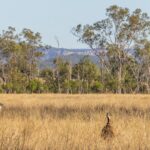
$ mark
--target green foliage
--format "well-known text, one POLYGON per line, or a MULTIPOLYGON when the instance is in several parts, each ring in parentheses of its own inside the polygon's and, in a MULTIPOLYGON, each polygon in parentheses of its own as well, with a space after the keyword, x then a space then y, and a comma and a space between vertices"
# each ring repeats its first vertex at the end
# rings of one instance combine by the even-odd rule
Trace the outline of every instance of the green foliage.
POLYGON ((27 79, 26 75, 22 74, 18 68, 13 68, 15 69, 11 69, 9 72, 9 77, 8 75, 9 80, 10 81, 3 85, 5 91, 11 93, 19 93, 26 92, 26 87, 28 83, 27 84, 27 79))
POLYGON ((40 93, 44 92, 46 88, 42 82, 38 79, 34 79, 30 81, 29 82, 29 83, 27 87, 27 89, 30 91, 28 92, 35 93, 40 93))
POLYGON ((98 81, 94 81, 91 86, 91 91, 95 93, 99 93, 103 92, 104 86, 103 84, 98 81))
POLYGON ((80 93, 80 91, 81 81, 79 80, 72 80, 68 83, 70 84, 71 93, 74 93, 72 94, 76 93, 80 93))

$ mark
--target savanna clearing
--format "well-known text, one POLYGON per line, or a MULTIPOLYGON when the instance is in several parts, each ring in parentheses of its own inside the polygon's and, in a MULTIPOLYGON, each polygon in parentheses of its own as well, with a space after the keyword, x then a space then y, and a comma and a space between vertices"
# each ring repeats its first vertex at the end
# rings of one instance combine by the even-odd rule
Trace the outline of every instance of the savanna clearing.
POLYGON ((145 150, 150 149, 150 95, 103 95, 83 95, 43 94, 39 95, 33 94, 8 95, 2 94, 0 97, 0 102, 4 104, 5 107, 0 114, 0 150, 70 150, 103 150, 107 149, 114 150, 145 150), (112 140, 106 141, 101 138, 101 131, 107 122, 105 116, 108 111, 112 114, 111 121, 115 136, 112 140))

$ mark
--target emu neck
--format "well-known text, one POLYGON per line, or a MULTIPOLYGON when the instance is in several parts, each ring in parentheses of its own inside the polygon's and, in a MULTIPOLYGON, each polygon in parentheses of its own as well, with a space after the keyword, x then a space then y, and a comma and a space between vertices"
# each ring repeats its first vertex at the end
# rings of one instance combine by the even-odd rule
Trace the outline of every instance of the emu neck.
POLYGON ((107 115, 107 125, 111 124, 110 123, 110 119, 107 115))

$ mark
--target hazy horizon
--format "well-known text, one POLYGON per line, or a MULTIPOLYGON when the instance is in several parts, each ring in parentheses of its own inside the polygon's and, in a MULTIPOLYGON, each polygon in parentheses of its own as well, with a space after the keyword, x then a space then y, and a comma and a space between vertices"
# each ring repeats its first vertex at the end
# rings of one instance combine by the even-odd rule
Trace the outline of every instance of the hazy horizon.
POLYGON ((83 0, 82 1, 76 0, 77 1, 64 0, 22 0, 23 1, 17 0, 10 1, 6 0, 1 3, 2 8, 0 10, 0 16, 1 20, 0 27, 1 31, 5 29, 9 26, 16 27, 17 32, 20 32, 24 28, 29 28, 35 32, 40 32, 42 36, 42 40, 44 44, 50 45, 57 48, 57 43, 54 37, 57 37, 60 43, 60 47, 69 49, 76 48, 89 48, 84 44, 77 42, 77 38, 71 34, 71 29, 78 24, 92 24, 92 23, 105 18, 105 12, 106 8, 110 6, 115 4, 124 7, 128 7, 131 11, 137 8, 141 8, 143 12, 147 12, 150 16, 149 2, 147 0, 141 1, 139 0, 135 2, 125 0, 119 1, 121 0, 104 0, 106 1, 98 0, 87 1, 83 0))

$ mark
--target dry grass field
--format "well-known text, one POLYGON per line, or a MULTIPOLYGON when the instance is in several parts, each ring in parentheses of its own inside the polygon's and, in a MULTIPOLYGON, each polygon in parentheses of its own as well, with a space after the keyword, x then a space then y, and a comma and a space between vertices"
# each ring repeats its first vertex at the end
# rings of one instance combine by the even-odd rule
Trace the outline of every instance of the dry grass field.
POLYGON ((19 95, 2 95, 0 97, 0 102, 4 104, 5 106, 4 110, 0 113, 0 150, 129 150, 146 150, 150 149, 150 95, 80 95, 63 95, 45 94, 39 95, 33 94, 29 95, 25 94, 19 95), (111 122, 115 136, 109 141, 101 138, 101 131, 106 123, 105 114, 108 112, 112 113, 111 122))

